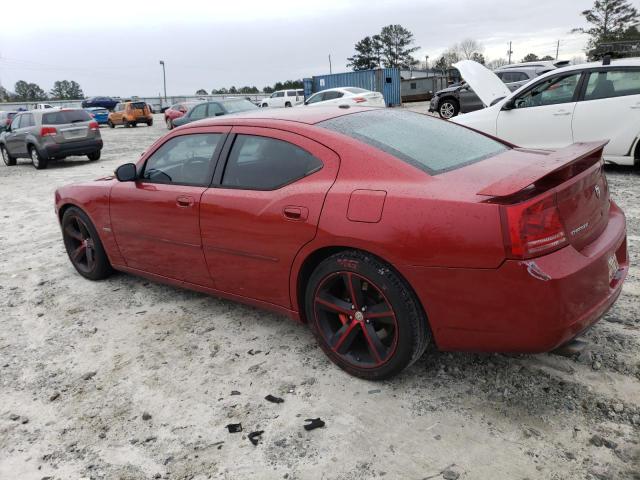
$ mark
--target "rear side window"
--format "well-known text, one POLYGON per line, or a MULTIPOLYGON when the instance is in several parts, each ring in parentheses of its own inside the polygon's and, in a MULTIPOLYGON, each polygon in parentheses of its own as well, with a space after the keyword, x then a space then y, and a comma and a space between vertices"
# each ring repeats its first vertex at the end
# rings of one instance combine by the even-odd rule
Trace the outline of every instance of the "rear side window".
POLYGON ((492 139, 455 124, 412 112, 387 109, 347 115, 322 122, 317 125, 356 139, 394 156, 432 175, 462 167, 508 150, 507 146, 492 139))
POLYGON ((640 69, 635 70, 611 70, 603 72, 591 72, 589 78, 585 94, 585 100, 592 100, 640 94, 640 69))
POLYGON ((83 122, 87 122, 91 120, 89 113, 83 110, 66 110, 62 111, 57 111, 43 114, 42 119, 42 124, 49 125, 54 125, 83 122))
POLYGON ((286 141, 265 137, 246 135, 238 135, 233 146, 227 163, 221 185, 228 187, 255 190, 274 190, 304 177, 320 169, 323 165, 320 161, 304 150, 286 141))
POLYGON ((339 91, 326 91, 324 95, 324 100, 331 100, 340 98, 344 96, 344 93, 339 91))

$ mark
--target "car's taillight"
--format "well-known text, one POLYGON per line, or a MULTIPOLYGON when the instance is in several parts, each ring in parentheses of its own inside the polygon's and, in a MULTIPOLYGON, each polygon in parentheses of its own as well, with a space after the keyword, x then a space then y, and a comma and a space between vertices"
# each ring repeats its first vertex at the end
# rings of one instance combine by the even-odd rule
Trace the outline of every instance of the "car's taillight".
POLYGON ((89 129, 95 131, 99 130, 99 126, 98 122, 94 121, 91 121, 89 124, 89 129))
POLYGON ((353 97, 352 100, 356 103, 362 103, 367 101, 367 99, 363 97, 353 97))
POLYGON ((56 136, 58 132, 56 128, 54 127, 42 127, 40 132, 40 136, 42 137, 51 136, 56 136))
POLYGON ((557 204, 555 195, 549 195, 542 199, 534 199, 515 205, 501 206, 505 241, 507 256, 511 258, 524 259, 542 255, 558 249, 565 246, 568 242, 557 204))

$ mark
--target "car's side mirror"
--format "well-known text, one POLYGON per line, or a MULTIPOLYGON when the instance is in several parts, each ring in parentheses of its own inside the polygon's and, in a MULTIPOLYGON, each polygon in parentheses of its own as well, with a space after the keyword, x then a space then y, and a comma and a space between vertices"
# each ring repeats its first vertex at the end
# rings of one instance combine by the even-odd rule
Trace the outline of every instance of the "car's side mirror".
POLYGON ((116 169, 115 174, 117 179, 121 182, 125 182, 134 181, 137 177, 137 171, 135 163, 128 163, 120 166, 116 169))
POLYGON ((515 99, 513 98, 511 98, 504 103, 501 109, 505 111, 514 109, 515 107, 515 99))

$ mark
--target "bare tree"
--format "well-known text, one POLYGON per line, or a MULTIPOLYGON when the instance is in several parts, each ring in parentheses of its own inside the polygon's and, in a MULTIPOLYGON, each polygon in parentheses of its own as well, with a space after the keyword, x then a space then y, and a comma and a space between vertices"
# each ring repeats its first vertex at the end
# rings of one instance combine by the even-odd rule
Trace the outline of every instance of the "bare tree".
POLYGON ((484 48, 480 43, 475 40, 468 38, 453 47, 457 52, 460 58, 461 59, 472 60, 483 52, 484 48))
POLYGON ((494 70, 503 66, 507 65, 508 63, 507 59, 501 58, 496 58, 498 59, 494 59, 487 62, 486 67, 492 70, 494 70))

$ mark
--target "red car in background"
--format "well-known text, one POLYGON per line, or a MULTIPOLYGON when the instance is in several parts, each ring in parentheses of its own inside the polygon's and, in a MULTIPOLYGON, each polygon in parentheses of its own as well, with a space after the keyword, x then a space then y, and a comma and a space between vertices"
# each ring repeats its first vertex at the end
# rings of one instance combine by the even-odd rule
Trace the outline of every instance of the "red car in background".
POLYGON ((328 357, 351 374, 368 379, 389 378, 418 359, 430 343, 441 350, 544 352, 567 343, 597 321, 618 298, 629 267, 624 214, 610 198, 601 158, 604 142, 578 144, 556 151, 523 150, 461 126, 411 112, 392 109, 322 108, 265 110, 193 122, 160 138, 137 163, 121 165, 114 176, 58 189, 54 199, 66 249, 77 272, 91 280, 105 279, 114 269, 282 312, 308 324, 328 357))
POLYGON ((181 102, 173 105, 164 111, 164 116, 168 131, 174 129, 173 120, 181 117, 185 115, 188 110, 194 105, 201 102, 181 102))

